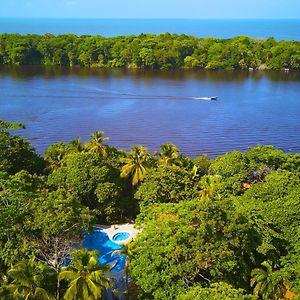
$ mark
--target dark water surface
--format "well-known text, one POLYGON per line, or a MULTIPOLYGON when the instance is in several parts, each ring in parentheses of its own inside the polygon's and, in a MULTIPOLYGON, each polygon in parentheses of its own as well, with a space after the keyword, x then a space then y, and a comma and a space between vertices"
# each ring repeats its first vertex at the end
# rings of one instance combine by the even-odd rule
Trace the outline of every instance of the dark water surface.
POLYGON ((234 149, 244 150, 259 143, 264 144, 272 144, 288 152, 300 152, 300 73, 268 72, 235 72, 190 71, 184 70, 170 71, 112 70, 94 70, 79 68, 9 67, 4 65, 0 69, 0 118, 7 120, 24 122, 27 126, 26 130, 18 132, 29 139, 41 154, 52 143, 60 141, 67 142, 80 135, 83 141, 87 140, 90 134, 98 130, 103 130, 110 139, 109 143, 120 148, 127 149, 136 144, 147 146, 151 151, 157 150, 161 144, 169 142, 177 145, 182 152, 192 157, 204 153, 214 156, 234 149), (205 101, 192 98, 192 97, 218 96, 218 101, 205 101))
POLYGON ((146 33, 151 33, 155 34, 167 32, 182 34, 188 34, 200 37, 209 37, 228 38, 240 35, 246 35, 255 38, 264 38, 273 37, 278 40, 284 39, 287 40, 300 40, 300 20, 295 20, 291 19, 287 20, 260 20, 250 19, 230 20, 214 19, 210 20, 179 19, 29 19, 19 19, 7 18, 5 19, 0 19, 0 33, 16 33, 25 34, 29 33, 42 34, 48 33, 57 34, 73 33, 77 35, 82 35, 87 34, 109 36, 126 35, 146 33))

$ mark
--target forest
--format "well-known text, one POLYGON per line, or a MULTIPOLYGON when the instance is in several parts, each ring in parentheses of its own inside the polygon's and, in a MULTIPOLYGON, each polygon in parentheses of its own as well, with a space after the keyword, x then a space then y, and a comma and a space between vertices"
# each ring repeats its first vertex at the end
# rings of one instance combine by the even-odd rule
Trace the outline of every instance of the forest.
POLYGON ((129 277, 126 299, 185 300, 300 299, 300 154, 288 154, 271 146, 256 145, 245 152, 232 151, 212 159, 204 154, 193 159, 181 154, 175 145, 163 144, 158 152, 150 153, 145 147, 138 145, 126 151, 107 145, 108 138, 100 131, 94 133, 88 141, 82 143, 79 137, 68 143, 60 142, 53 144, 40 157, 27 140, 17 135, 24 128, 23 124, 0 121, 0 299, 103 299, 104 289, 112 284, 104 274, 105 266, 99 264, 97 258, 99 253, 76 247, 82 239, 83 230, 91 231, 93 224, 115 224, 135 220, 135 225, 141 230, 136 239, 125 248, 128 264, 125 270, 129 277), (65 264, 65 253, 70 254, 71 262, 65 264))
POLYGON ((181 35, 165 33, 156 35, 148 34, 112 37, 92 36, 88 35, 78 36, 71 34, 60 35, 56 36, 51 34, 39 35, 0 34, 0 64, 17 65, 45 65, 68 66, 84 66, 100 68, 130 68, 153 69, 191 68, 218 70, 268 69, 277 70, 291 69, 296 70, 300 69, 300 41, 277 41, 271 37, 267 39, 254 39, 244 36, 240 36, 229 39, 207 38, 199 38, 187 35, 181 35))

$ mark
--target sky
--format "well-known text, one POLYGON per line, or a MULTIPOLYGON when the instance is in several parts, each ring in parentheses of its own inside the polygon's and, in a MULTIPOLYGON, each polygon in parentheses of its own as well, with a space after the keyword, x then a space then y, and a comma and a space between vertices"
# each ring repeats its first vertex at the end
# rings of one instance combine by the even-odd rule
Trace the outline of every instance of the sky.
POLYGON ((0 0, 0 18, 12 17, 25 18, 121 18, 170 18, 213 19, 279 19, 300 19, 300 0, 46 0, 0 0))

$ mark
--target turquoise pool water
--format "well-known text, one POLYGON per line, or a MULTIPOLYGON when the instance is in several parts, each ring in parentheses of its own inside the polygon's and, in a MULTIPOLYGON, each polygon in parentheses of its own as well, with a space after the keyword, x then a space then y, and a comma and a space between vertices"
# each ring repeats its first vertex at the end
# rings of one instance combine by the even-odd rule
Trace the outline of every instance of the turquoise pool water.
POLYGON ((127 239, 131 236, 130 235, 128 232, 119 232, 115 234, 112 238, 112 240, 117 241, 122 241, 127 239))
POLYGON ((123 270, 125 265, 126 259, 126 255, 115 254, 113 257, 112 254, 115 250, 122 250, 123 248, 122 246, 116 243, 109 239, 108 235, 99 228, 94 228, 94 231, 90 234, 84 232, 84 237, 82 246, 89 250, 97 250, 100 254, 99 259, 99 263, 104 265, 109 264, 112 272, 118 272, 123 270))

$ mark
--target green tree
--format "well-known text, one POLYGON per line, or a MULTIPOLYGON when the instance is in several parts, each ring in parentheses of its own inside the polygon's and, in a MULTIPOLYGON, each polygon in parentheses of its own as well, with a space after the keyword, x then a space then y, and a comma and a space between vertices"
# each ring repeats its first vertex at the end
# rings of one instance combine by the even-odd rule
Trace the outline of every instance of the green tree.
MULTIPOLYGON (((281 240, 281 242, 274 246, 270 245, 277 252, 277 256, 284 253, 297 242, 297 236, 294 229, 300 227, 300 218, 298 212, 300 208, 299 196, 300 194, 300 180, 298 175, 288 171, 282 170, 272 172, 265 177, 263 182, 256 183, 240 197, 237 199, 240 206, 241 205, 247 214, 254 214, 268 224, 273 231, 277 233, 277 238, 281 240)), ((275 253, 271 250, 270 258, 275 259, 275 253)))
POLYGON ((148 152, 148 149, 138 145, 139 146, 132 147, 130 153, 128 153, 127 157, 122 160, 124 164, 121 171, 121 177, 128 178, 130 178, 131 183, 133 187, 134 187, 143 181, 149 169, 149 165, 150 155, 148 152))
POLYGON ((32 236, 32 229, 27 226, 28 220, 33 220, 32 207, 32 202, 43 193, 45 182, 44 178, 36 175, 31 175, 26 171, 22 171, 14 175, 8 176, 8 174, 0 172, 0 229, 0 266, 2 265, 7 266, 15 263, 30 254, 28 241, 32 236))
POLYGON ((195 182, 193 179, 193 174, 188 172, 184 169, 178 166, 174 165, 162 165, 155 169, 151 169, 147 174, 144 181, 140 185, 135 194, 135 198, 139 201, 140 205, 144 207, 149 207, 154 204, 171 202, 175 203, 180 201, 193 199, 198 193, 194 186, 195 182))
POLYGON ((62 281, 63 280, 69 282, 69 284, 64 296, 64 300, 87 300, 85 299, 93 300, 102 299, 103 295, 103 288, 106 288, 110 286, 109 280, 104 277, 104 272, 107 270, 106 267, 100 265, 98 261, 98 255, 97 251, 88 251, 84 249, 79 249, 81 250, 76 250, 71 253, 72 260, 69 266, 63 267, 59 274, 59 280, 62 281))
POLYGON ((14 130, 19 129, 25 129, 25 125, 22 123, 15 122, 11 122, 5 121, 0 119, 0 131, 14 130))
POLYGON ((81 238, 83 229, 90 230, 92 225, 95 221, 90 211, 87 207, 81 205, 77 198, 73 195, 63 190, 59 189, 59 190, 44 194, 43 196, 36 199, 32 202, 33 214, 33 220, 28 220, 26 225, 35 231, 35 235, 32 239, 34 243, 33 247, 37 247, 37 256, 51 267, 57 272, 65 262, 65 258, 68 257, 70 251, 74 245, 79 243, 81 238))
POLYGON ((154 155, 158 157, 158 164, 167 165, 175 165, 179 157, 179 151, 177 147, 175 145, 171 144, 164 144, 159 148, 161 148, 161 152, 160 153, 158 152, 154 154, 154 155))
POLYGON ((32 259, 26 261, 22 261, 11 267, 8 271, 8 275, 13 281, 9 283, 8 288, 11 292, 15 300, 16 299, 23 299, 34 300, 38 299, 45 300, 51 300, 55 298, 51 292, 51 281, 55 283, 55 275, 50 269, 39 263, 36 263, 35 258, 30 258, 32 259))
POLYGON ((255 168, 248 157, 246 153, 236 151, 232 151, 216 158, 210 165, 209 173, 212 175, 216 175, 221 176, 222 180, 219 188, 220 192, 224 195, 237 194, 243 194, 242 183, 248 181, 248 177, 251 175, 255 168))
POLYGON ((107 156, 107 152, 105 146, 102 144, 110 138, 107 137, 103 137, 104 132, 102 131, 98 131, 91 135, 91 140, 87 142, 84 146, 87 150, 93 153, 97 154, 101 157, 106 158, 107 156))
POLYGON ((129 208, 125 206, 126 198, 125 183, 120 177, 118 169, 109 164, 109 160, 104 160, 97 155, 87 152, 89 153, 75 153, 67 155, 63 165, 52 173, 48 178, 49 185, 54 189, 60 189, 69 191, 72 194, 79 200, 82 205, 87 206, 92 210, 94 210, 95 214, 99 216, 98 222, 109 222, 118 219, 121 215, 125 215, 129 208))
POLYGON ((207 175, 209 173, 209 169, 212 161, 206 156, 208 155, 203 155, 196 157, 193 161, 194 164, 197 168, 197 174, 201 175, 199 176, 207 175))
POLYGON ((0 171, 9 173, 10 174, 14 174, 22 170, 26 170, 31 173, 36 173, 41 174, 45 166, 44 160, 40 156, 36 154, 34 148, 30 145, 28 141, 22 138, 17 136, 13 136, 8 132, 4 130, 0 130, 0 151, 1 155, 0 166, 0 171))
POLYGON ((126 256, 126 260, 124 268, 125 275, 126 289, 128 292, 129 283, 128 268, 129 270, 130 261, 131 257, 133 254, 130 247, 130 244, 125 244, 121 246, 124 247, 120 250, 115 250, 112 254, 112 256, 118 255, 122 255, 126 256))
POLYGON ((192 300, 190 299, 199 300, 253 300, 256 298, 250 295, 246 295, 244 289, 234 289, 231 285, 224 282, 216 282, 218 283, 213 283, 208 287, 204 287, 197 285, 193 287, 189 288, 187 292, 178 296, 175 300, 192 300))
POLYGON ((260 169, 266 166, 272 170, 276 170, 280 168, 285 162, 287 160, 287 156, 283 151, 276 149, 272 146, 265 146, 259 145, 255 147, 250 147, 246 155, 250 160, 254 161, 256 167, 260 169))
POLYGON ((72 66, 78 64, 83 66, 123 68, 156 68, 160 69, 181 68, 231 69, 264 68, 280 70, 284 68, 299 69, 300 63, 299 41, 275 41, 273 37, 265 40, 254 39, 244 36, 235 37, 230 39, 204 38, 197 38, 192 36, 165 33, 156 35, 150 34, 144 34, 106 38, 101 36, 94 36, 86 35, 78 37, 72 34, 67 34, 55 36, 47 34, 41 36, 37 35, 0 34, 0 64, 26 65, 30 64, 63 65, 72 66))
POLYGON ((69 151, 72 152, 79 153, 84 151, 84 147, 81 143, 81 141, 80 137, 77 137, 69 143, 67 145, 69 151))
POLYGON ((220 176, 214 175, 216 176, 208 175, 204 175, 201 179, 199 183, 201 189, 200 192, 200 199, 203 200, 207 200, 212 198, 214 194, 218 198, 220 198, 220 194, 216 194, 215 192, 218 187, 219 185, 220 187, 220 180, 221 180, 220 176))
POLYGON ((284 296, 285 288, 283 282, 283 278, 279 271, 273 271, 272 265, 268 261, 264 261, 261 265, 265 268, 255 268, 251 273, 252 278, 251 279, 251 286, 254 287, 254 292, 253 290, 254 295, 259 296, 259 295, 265 300, 273 299, 274 300, 280 299, 284 296))
POLYGON ((68 152, 68 149, 66 144, 62 142, 58 142, 58 143, 51 144, 47 150, 45 152, 44 157, 49 167, 52 171, 57 170, 62 164, 68 152))
POLYGON ((188 287, 197 284, 206 287, 209 283, 217 281, 225 281, 235 286, 247 288, 251 270, 256 259, 256 249, 261 241, 260 237, 247 220, 244 215, 239 212, 231 201, 226 198, 221 201, 184 201, 174 204, 169 203, 152 206, 143 225, 143 230, 132 244, 133 253, 129 267, 130 275, 143 291, 143 296, 147 299, 174 299, 188 287))

